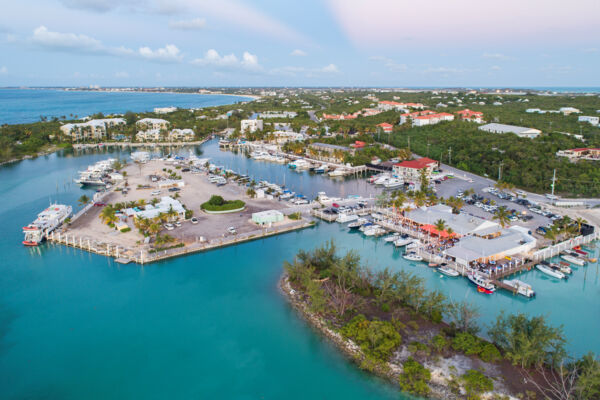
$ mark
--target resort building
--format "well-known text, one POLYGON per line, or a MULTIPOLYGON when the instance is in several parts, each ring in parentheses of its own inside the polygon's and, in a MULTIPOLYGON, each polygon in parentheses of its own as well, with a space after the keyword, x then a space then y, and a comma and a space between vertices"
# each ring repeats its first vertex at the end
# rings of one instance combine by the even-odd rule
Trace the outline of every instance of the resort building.
POLYGON ((195 138, 195 134, 193 130, 188 128, 184 129, 175 129, 171 130, 168 134, 168 140, 173 141, 193 141, 195 138))
POLYGON ((323 161, 336 163, 343 162, 344 158, 347 153, 354 155, 357 149, 342 146, 323 143, 313 143, 309 145, 307 151, 309 156, 316 159, 323 161))
POLYGON ((168 129, 170 125, 170 122, 163 119, 151 118, 145 118, 136 122, 136 127, 141 130, 157 129, 159 130, 164 129, 168 129))
POLYGON ((377 104, 379 109, 385 111, 392 111, 390 110, 408 112, 408 110, 412 108, 417 109, 423 109, 424 105, 420 103, 404 103, 392 101, 381 101, 377 104))
POLYGON ((253 133, 259 130, 262 131, 263 129, 263 120, 257 119, 247 119, 241 121, 240 129, 241 133, 253 133))
POLYGON ((274 223, 280 222, 284 220, 284 214, 277 210, 267 210, 262 212, 252 213, 252 221, 259 225, 265 225, 269 226, 274 223))
POLYGON ((467 109, 456 112, 461 120, 469 121, 479 123, 483 123, 483 116, 484 116, 482 112, 473 111, 468 109, 467 109))
POLYGON ((284 130, 286 131, 278 130, 267 136, 273 136, 273 140, 268 140, 277 144, 283 144, 288 142, 299 141, 304 141, 305 137, 305 134, 284 130))
POLYGON ((578 121, 579 122, 587 122, 592 125, 594 126, 598 126, 600 122, 600 117, 592 116, 579 116, 578 121))
POLYGON ((154 108, 154 113, 159 114, 165 114, 177 111, 177 107, 162 107, 160 108, 154 108))
POLYGON ((479 127, 480 130, 492 133, 497 133, 501 134, 508 133, 513 133, 520 137, 533 139, 541 134, 541 131, 537 129, 508 125, 501 124, 497 123, 491 123, 479 127))
POLYGON ((421 171, 425 170, 426 177, 430 180, 434 170, 438 165, 438 161, 424 157, 414 160, 407 160, 393 165, 392 170, 393 175, 405 184, 409 184, 411 183, 420 186, 421 171))
POLYGON ((574 148, 576 149, 560 150, 555 154, 560 157, 566 157, 570 160, 575 162, 581 160, 600 161, 600 148, 574 148))
POLYGON ((400 116, 400 120, 399 124, 403 124, 410 120, 420 116, 435 114, 436 114, 436 112, 429 110, 423 110, 425 111, 420 111, 409 113, 401 114, 400 116))
POLYGON ((328 120, 345 120, 356 119, 359 114, 359 112, 356 113, 347 115, 348 114, 326 114, 324 113, 322 118, 328 120))
POLYGON ((274 118, 294 118, 298 115, 297 114, 296 112, 288 111, 265 111, 267 112, 258 113, 257 117, 265 119, 274 118))
POLYGON ((385 133, 392 133, 393 131, 393 125, 388 123, 381 123, 375 126, 379 127, 377 128, 379 129, 385 133))
POLYGON ((573 113, 581 113, 581 111, 579 109, 571 107, 563 107, 559 109, 559 112, 563 113, 565 115, 569 115, 573 113))
POLYGON ((106 137, 109 129, 124 127, 126 123, 125 119, 121 118, 107 118, 105 119, 96 119, 81 123, 70 123, 62 125, 60 128, 64 135, 69 136, 73 140, 102 139, 106 137))
POLYGON ((162 140, 164 136, 161 135, 161 130, 159 129, 147 129, 149 130, 142 131, 138 131, 136 134, 136 140, 142 142, 157 142, 162 140))
MULTIPOLYGON (((146 205, 144 210, 140 211, 136 211, 132 209, 127 209, 132 211, 134 216, 137 218, 142 218, 151 219, 156 217, 160 214, 167 214, 172 209, 177 213, 177 217, 173 218, 179 220, 185 219, 185 209, 179 201, 168 196, 163 196, 165 197, 161 197, 161 201, 155 205, 150 204, 146 205)), ((127 216, 129 214, 126 212, 127 216)))
POLYGON ((441 122, 446 121, 450 121, 454 120, 454 115, 447 113, 436 113, 430 114, 425 115, 417 116, 412 119, 412 126, 419 126, 434 125, 441 122))

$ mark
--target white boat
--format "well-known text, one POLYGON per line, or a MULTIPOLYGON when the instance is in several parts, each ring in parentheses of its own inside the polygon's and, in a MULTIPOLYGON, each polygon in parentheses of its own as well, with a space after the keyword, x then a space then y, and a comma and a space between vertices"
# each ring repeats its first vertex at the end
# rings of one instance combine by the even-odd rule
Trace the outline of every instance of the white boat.
POLYGON ((410 261, 422 261, 423 259, 422 257, 417 254, 413 252, 411 252, 403 254, 403 258, 410 261))
POLYGON ((560 257, 566 261, 576 265, 583 266, 586 264, 586 261, 584 260, 571 255, 565 254, 561 254, 561 256, 560 257))
POLYGON ((72 213, 72 207, 70 206, 59 204, 52 204, 38 215, 35 221, 23 228, 24 237, 23 244, 27 246, 36 246, 45 239, 47 235, 61 225, 72 213))
POLYGON ((322 164, 322 165, 316 168, 315 168, 314 172, 317 173, 326 173, 329 169, 328 165, 326 164, 322 164))
POLYGON ((255 151, 250 154, 251 158, 258 160, 266 160, 266 159, 271 156, 267 153, 262 151, 255 151))
POLYGON ((403 183, 400 179, 396 178, 390 178, 382 185, 386 188, 395 188, 399 187, 403 185, 403 183))
POLYGON ((389 181, 391 177, 387 174, 384 174, 373 182, 376 185, 384 185, 389 181))
POLYGON ((385 229, 384 229, 378 225, 372 225, 363 231, 363 232, 365 235, 366 236, 379 236, 385 233, 385 229))
POLYGON ((360 218, 355 221, 347 225, 350 230, 357 230, 362 227, 362 225, 366 224, 369 221, 364 218, 360 218))
POLYGON ((402 247, 412 243, 412 242, 416 240, 408 236, 407 238, 400 237, 398 240, 394 241, 394 246, 397 247, 402 247))
POLYGON ((479 288, 477 289, 483 292, 490 294, 494 292, 495 292, 496 288, 494 284, 488 279, 476 273, 473 273, 468 275, 468 279, 479 288))
POLYGON ((419 241, 415 239, 410 243, 406 245, 406 250, 415 249, 419 247, 419 241))
POLYGON ((512 288, 516 291, 516 293, 524 296, 530 298, 536 296, 535 292, 532 288, 532 286, 524 282, 517 279, 511 280, 503 280, 503 283, 512 288))
POLYGON ((443 265, 437 268, 437 270, 442 274, 451 277, 457 277, 460 275, 455 269, 451 268, 446 265, 443 265))
POLYGON ((292 169, 299 170, 304 170, 310 168, 310 163, 307 161, 303 159, 299 159, 288 163, 288 167, 292 169))
MULTIPOLYGON (((377 175, 371 176, 368 180, 368 182, 374 184, 380 179, 385 178, 389 178, 390 176, 390 175, 386 173, 382 173, 377 175)), ((383 183, 382 181, 381 185, 383 183)))
POLYGON ((329 173, 328 175, 332 177, 344 176, 346 175, 346 171, 343 169, 341 167, 330 172, 329 173))
POLYGON ((388 243, 397 241, 400 237, 400 234, 396 232, 384 238, 384 241, 388 243))
POLYGON ((542 264, 536 264, 535 268, 539 270, 543 273, 550 276, 560 279, 565 279, 566 275, 559 271, 556 271, 549 267, 542 264))
POLYGON ((351 214, 341 213, 336 220, 336 222, 343 223, 354 221, 358 220, 360 218, 355 214, 351 214))
MULTIPOLYGON (((558 270, 563 273, 568 275, 572 274, 572 270, 570 266, 561 264, 562 263, 551 263, 547 265, 554 270, 558 270)), ((565 263, 563 264, 567 264, 569 263, 565 263)))

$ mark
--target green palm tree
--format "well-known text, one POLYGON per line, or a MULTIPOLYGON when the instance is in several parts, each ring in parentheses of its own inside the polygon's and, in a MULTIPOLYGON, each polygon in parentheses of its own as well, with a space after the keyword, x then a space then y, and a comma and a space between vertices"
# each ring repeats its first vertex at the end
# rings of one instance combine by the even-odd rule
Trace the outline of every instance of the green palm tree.
POLYGON ((148 232, 152 235, 158 234, 159 233, 161 229, 161 225, 155 222, 154 222, 150 224, 148 228, 148 232))
POLYGON ((85 205, 90 202, 90 198, 86 195, 84 194, 78 199, 78 203, 82 206, 85 205))
POLYGON ((110 205, 106 205, 102 210, 99 217, 102 221, 108 224, 115 218, 116 218, 115 213, 115 209, 110 205))
POLYGON ((553 227, 548 228, 543 236, 547 239, 551 240, 553 244, 554 244, 558 236, 558 232, 555 226, 551 226, 553 227))
POLYGON ((256 196, 256 191, 252 188, 251 187, 247 189, 246 194, 247 195, 251 198, 255 198, 256 196))
POLYGON ((407 197, 405 193, 401 191, 397 191, 394 198, 393 203, 394 206, 398 209, 402 208, 403 205, 406 201, 407 197))
POLYGON ((179 215, 178 212, 173 209, 172 204, 169 208, 168 212, 167 210, 167 215, 171 220, 176 218, 179 215))
POLYGON ((497 209, 497 211, 495 215, 494 215, 493 219, 498 221, 499 224, 504 228, 508 225, 510 221, 509 218, 510 214, 506 207, 502 206, 497 209))
POLYGON ((578 217, 575 221, 577 224, 577 231, 580 232, 581 232, 581 228, 583 224, 587 224, 587 221, 581 217, 578 217))
POLYGON ((160 201, 158 198, 155 197, 151 199, 150 203, 152 206, 156 206, 160 201))
POLYGON ((424 206, 427 202, 427 197, 426 193, 422 191, 415 192, 413 200, 415 204, 415 206, 419 207, 424 206))
POLYGON ((446 222, 442 219, 438 219, 435 223, 434 225, 437 231, 441 232, 447 229, 446 222))

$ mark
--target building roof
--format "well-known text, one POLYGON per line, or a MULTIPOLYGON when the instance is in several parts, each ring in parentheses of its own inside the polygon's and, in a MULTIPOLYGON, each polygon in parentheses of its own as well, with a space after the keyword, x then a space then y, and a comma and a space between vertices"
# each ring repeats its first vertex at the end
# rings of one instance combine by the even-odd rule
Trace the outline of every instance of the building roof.
POLYGON ((529 243, 536 240, 536 239, 529 235, 526 228, 515 226, 508 229, 502 230, 501 235, 492 239, 486 239, 476 236, 470 236, 461 238, 455 246, 450 248, 445 251, 446 254, 470 262, 482 258, 489 258, 516 248, 525 243, 529 243))
POLYGON ((309 146, 315 147, 328 148, 326 149, 338 150, 347 151, 350 149, 348 148, 343 146, 330 144, 324 143, 313 143, 309 146))
POLYGON ((379 127, 386 128, 393 128, 393 125, 388 123, 381 123, 376 125, 379 127))
POLYGON ((485 220, 481 218, 462 213, 453 215, 451 207, 442 204, 430 207, 422 207, 412 210, 407 213, 408 218, 420 224, 433 224, 440 219, 444 220, 449 227, 455 232, 461 235, 476 234, 489 234, 488 230, 495 227, 497 232, 499 226, 496 222, 485 220))
POLYGON ((437 164, 437 161, 431 159, 426 157, 425 157, 414 160, 408 160, 395 164, 397 166, 406 168, 421 169, 428 167, 432 164, 437 164))
POLYGON ((522 127, 510 125, 501 124, 497 123, 491 123, 480 126, 479 129, 484 131, 498 133, 514 133, 518 135, 521 134, 541 133, 541 131, 537 129, 533 128, 522 127))

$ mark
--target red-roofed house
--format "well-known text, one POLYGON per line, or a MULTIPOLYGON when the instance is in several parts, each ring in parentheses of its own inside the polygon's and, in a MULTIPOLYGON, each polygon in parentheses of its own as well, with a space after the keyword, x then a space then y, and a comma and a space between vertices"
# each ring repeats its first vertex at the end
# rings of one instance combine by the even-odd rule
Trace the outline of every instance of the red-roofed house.
POLYGON ((398 178, 404 183, 412 183, 420 185, 420 178, 422 169, 426 171, 426 175, 430 180, 433 170, 437 167, 438 163, 437 161, 429 158, 424 157, 414 160, 407 160, 396 164, 392 167, 393 175, 398 178))
POLYGON ((600 148, 574 148, 576 149, 560 150, 556 153, 557 156, 566 157, 572 161, 585 160, 600 161, 600 148))
POLYGON ((355 143, 351 144, 350 143, 350 147, 358 149, 363 148, 366 146, 366 142, 359 141, 355 141, 355 143))
POLYGON ((324 112, 323 117, 323 119, 336 120, 346 120, 353 119, 357 118, 358 113, 348 115, 340 114, 342 115, 334 114, 325 114, 324 112))
POLYGON ((388 123, 382 123, 375 125, 379 128, 381 128, 384 133, 392 133, 393 129, 393 125, 388 123))
POLYGON ((481 112, 474 111, 467 109, 459 111, 455 113, 461 118, 461 119, 478 123, 483 123, 483 113, 481 112))

